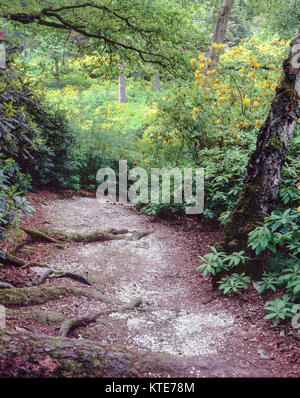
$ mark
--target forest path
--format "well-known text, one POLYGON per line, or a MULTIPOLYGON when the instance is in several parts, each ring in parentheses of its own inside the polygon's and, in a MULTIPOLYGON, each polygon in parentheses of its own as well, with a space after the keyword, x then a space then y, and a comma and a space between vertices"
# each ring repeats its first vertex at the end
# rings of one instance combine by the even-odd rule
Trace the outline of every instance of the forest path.
MULTIPOLYGON (((123 303, 128 303, 137 298, 142 298, 142 311, 134 310, 102 316, 87 326, 73 329, 70 334, 70 338, 87 339, 106 344, 116 344, 131 348, 172 354, 177 356, 212 361, 206 377, 260 377, 285 376, 284 364, 290 359, 274 353, 274 346, 278 340, 278 331, 266 327, 262 314, 256 314, 263 309, 260 303, 250 295, 245 298, 232 299, 221 296, 220 292, 212 290, 208 279, 202 277, 200 272, 195 270, 198 263, 197 254, 206 254, 216 237, 216 232, 198 231, 197 236, 191 231, 185 231, 179 223, 162 222, 138 213, 129 205, 121 205, 91 198, 74 196, 66 199, 47 200, 40 208, 45 227, 70 232, 82 233, 113 228, 119 229, 126 228, 130 231, 148 231, 147 235, 141 238, 130 234, 125 239, 86 244, 82 243, 66 245, 65 249, 50 251, 45 260, 56 270, 77 272, 89 278, 93 286, 86 289, 101 292, 123 303)), ((107 304, 85 297, 68 297, 43 304, 42 308, 64 314, 69 317, 80 316, 90 311, 107 309, 107 304)), ((200 377, 204 376, 202 368, 195 366, 185 375, 193 377, 200 377)), ((82 286, 79 282, 69 280, 55 279, 55 284, 82 286)), ((41 330, 41 332, 57 335, 57 329, 41 330)), ((33 268, 39 274, 43 273, 45 269, 33 268)), ((154 375, 149 372, 149 377, 154 375)))

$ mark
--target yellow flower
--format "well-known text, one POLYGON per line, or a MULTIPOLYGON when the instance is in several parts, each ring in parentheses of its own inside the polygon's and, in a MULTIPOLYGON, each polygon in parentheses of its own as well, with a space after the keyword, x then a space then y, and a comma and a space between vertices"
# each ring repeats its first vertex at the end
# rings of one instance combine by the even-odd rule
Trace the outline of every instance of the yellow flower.
POLYGON ((196 60, 195 59, 191 59, 190 62, 191 67, 194 67, 196 62, 196 60))
POLYGON ((199 54, 198 58, 201 63, 205 62, 205 58, 204 54, 200 53, 202 54, 199 54))
POLYGON ((256 108, 260 107, 259 106, 259 105, 258 101, 254 101, 253 103, 253 107, 256 108))
POLYGON ((198 81, 201 77, 201 73, 200 70, 197 69, 195 72, 195 76, 198 81))
POLYGON ((251 104, 251 100, 248 98, 244 98, 243 103, 247 106, 251 104))
POLYGON ((300 213, 300 205, 297 209, 297 212, 300 213))
POLYGON ((216 123, 218 125, 222 124, 221 123, 221 120, 217 120, 216 123))

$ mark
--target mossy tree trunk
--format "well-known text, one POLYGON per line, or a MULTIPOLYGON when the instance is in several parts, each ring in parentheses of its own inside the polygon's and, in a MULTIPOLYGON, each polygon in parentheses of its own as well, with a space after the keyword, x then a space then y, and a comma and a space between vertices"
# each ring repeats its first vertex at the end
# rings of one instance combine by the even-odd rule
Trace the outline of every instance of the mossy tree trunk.
MULTIPOLYGON (((293 131, 300 116, 300 30, 297 36, 292 42, 290 54, 283 64, 283 70, 269 114, 258 135, 256 149, 249 160, 243 186, 236 203, 225 226, 222 236, 216 246, 218 250, 230 253, 234 251, 247 250, 248 235, 257 225, 272 209, 277 199, 280 186, 280 175, 282 167, 285 161, 293 131)), ((258 262, 250 261, 250 271, 259 271, 258 262)))

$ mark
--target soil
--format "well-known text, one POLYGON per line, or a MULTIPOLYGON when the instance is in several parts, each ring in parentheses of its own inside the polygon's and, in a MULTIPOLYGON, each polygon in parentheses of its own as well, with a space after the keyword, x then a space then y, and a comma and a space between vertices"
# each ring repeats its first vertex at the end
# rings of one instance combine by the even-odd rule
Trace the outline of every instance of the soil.
MULTIPOLYGON (((92 283, 91 287, 69 279, 59 279, 47 280, 44 285, 76 286, 94 292, 101 292, 117 300, 122 304, 131 302, 135 298, 142 298, 142 311, 133 310, 99 317, 97 321, 86 326, 73 329, 69 335, 70 339, 88 339, 99 343, 116 344, 131 348, 172 354, 181 357, 203 360, 211 360, 220 365, 210 376, 215 377, 228 376, 228 368, 230 377, 300 377, 300 337, 289 324, 273 325, 271 321, 264 320, 264 303, 271 297, 259 295, 253 286, 242 296, 223 296, 220 291, 212 289, 210 278, 202 276, 201 272, 195 269, 201 264, 198 256, 208 253, 221 232, 217 225, 200 222, 198 218, 183 216, 159 219, 141 214, 132 206, 95 199, 91 194, 82 191, 79 195, 71 191, 65 191, 58 194, 45 191, 30 196, 36 211, 33 217, 24 217, 25 226, 54 228, 67 232, 77 232, 81 233, 112 228, 126 228, 130 231, 124 239, 86 244, 65 244, 63 249, 40 241, 23 247, 18 254, 24 258, 49 263, 54 270, 76 272, 88 278, 92 283), (131 239, 133 231, 147 231, 146 237, 131 239)), ((89 297, 66 296, 59 300, 50 301, 40 306, 27 306, 26 309, 41 309, 63 314, 63 319, 79 316, 94 310, 111 309, 112 306, 89 297)), ((61 325, 62 319, 57 322, 42 322, 9 313, 6 321, 8 327, 18 330, 27 330, 56 337, 61 325)), ((46 269, 37 267, 21 269, 3 266, 0 270, 0 280, 20 287, 31 281, 35 281, 46 269)), ((187 376, 202 377, 202 371, 195 366, 187 376)), ((148 376, 163 376, 158 374, 153 375, 149 372, 148 376)))

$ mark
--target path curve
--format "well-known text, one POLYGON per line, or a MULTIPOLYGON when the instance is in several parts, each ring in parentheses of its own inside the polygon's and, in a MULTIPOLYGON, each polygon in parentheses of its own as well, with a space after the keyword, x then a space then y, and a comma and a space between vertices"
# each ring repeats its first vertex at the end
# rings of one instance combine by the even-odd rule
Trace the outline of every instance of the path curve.
MULTIPOLYGON (((102 229, 115 228, 126 228, 131 231, 149 231, 147 235, 140 239, 124 239, 98 243, 70 245, 64 250, 59 250, 47 259, 55 269, 78 272, 89 277, 93 284, 92 288, 110 295, 124 303, 128 303, 135 298, 142 298, 144 311, 134 311, 102 317, 94 324, 73 330, 71 338, 85 338, 108 344, 118 344, 131 348, 167 353, 188 358, 213 361, 211 377, 260 377, 285 376, 279 372, 267 342, 269 336, 265 335, 261 324, 249 322, 227 298, 221 298, 211 290, 209 281, 195 271, 195 249, 192 253, 188 239, 189 235, 179 231, 174 227, 137 213, 132 206, 117 204, 85 197, 73 197, 61 200, 51 200, 41 206, 45 227, 71 232, 85 232, 102 229)), ((74 298, 74 301, 49 302, 43 306, 47 309, 72 315, 82 315, 87 312, 104 308, 105 304, 85 298, 74 298)), ((210 232, 203 232, 203 236, 200 240, 199 254, 204 254, 211 243, 207 238, 210 232)), ((202 370, 195 367, 188 371, 190 377, 202 377, 202 370)), ((36 273, 41 273, 45 270, 35 268, 36 273)), ((247 308, 241 309, 247 315, 247 308)), ((251 302, 248 309, 251 315, 251 302)), ((59 280, 55 283, 63 283, 59 280)))

